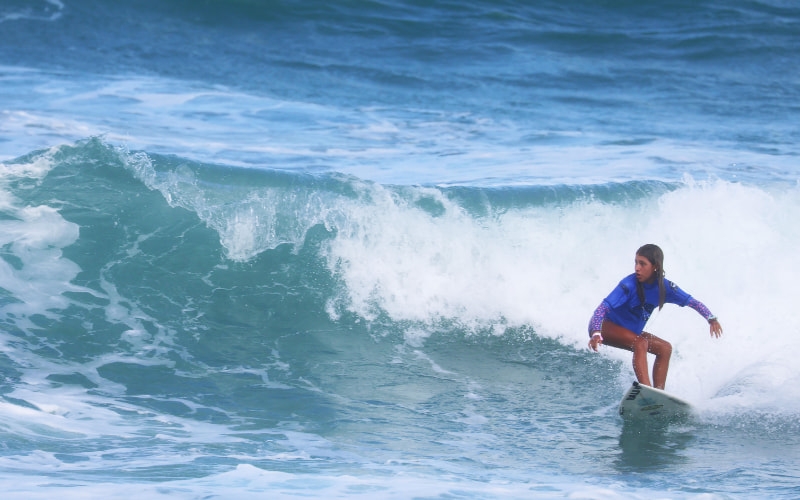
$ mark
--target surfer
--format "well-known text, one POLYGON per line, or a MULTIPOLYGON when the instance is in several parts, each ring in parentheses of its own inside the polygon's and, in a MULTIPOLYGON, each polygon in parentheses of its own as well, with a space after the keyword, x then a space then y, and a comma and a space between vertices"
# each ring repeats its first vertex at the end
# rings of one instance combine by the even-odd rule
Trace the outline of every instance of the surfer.
POLYGON ((664 277, 663 252, 656 244, 646 244, 636 251, 635 272, 623 279, 596 309, 589 323, 590 348, 597 352, 601 343, 633 352, 633 369, 639 383, 650 386, 651 382, 648 372, 647 353, 655 354, 655 359, 652 372, 652 386, 664 390, 672 349, 671 343, 643 330, 646 323, 655 308, 661 309, 665 303, 673 303, 682 307, 687 305, 704 317, 709 323, 711 336, 719 338, 722 334, 722 328, 718 320, 705 305, 664 277))

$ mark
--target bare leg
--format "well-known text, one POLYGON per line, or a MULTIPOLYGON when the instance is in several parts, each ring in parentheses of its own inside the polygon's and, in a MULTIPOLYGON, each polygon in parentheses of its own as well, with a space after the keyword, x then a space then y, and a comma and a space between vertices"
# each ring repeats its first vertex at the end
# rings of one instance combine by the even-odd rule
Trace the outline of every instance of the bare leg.
POLYGON ((664 390, 672 349, 670 343, 652 334, 645 332, 638 336, 631 331, 607 320, 603 322, 602 331, 604 339, 604 344, 633 352, 633 369, 639 383, 664 390), (653 368, 653 385, 651 382, 648 371, 647 353, 653 353, 656 357, 653 368))
POLYGON ((655 359, 653 367, 653 379, 654 387, 664 390, 672 351, 672 347, 670 343, 654 335, 644 331, 640 337, 647 339, 648 348, 647 352, 651 353, 655 355, 655 359))
POLYGON ((647 358, 648 348, 648 340, 638 335, 633 342, 632 348, 633 356, 632 362, 634 371, 640 383, 646 385, 650 386, 651 384, 650 378, 648 374, 648 362, 647 358))

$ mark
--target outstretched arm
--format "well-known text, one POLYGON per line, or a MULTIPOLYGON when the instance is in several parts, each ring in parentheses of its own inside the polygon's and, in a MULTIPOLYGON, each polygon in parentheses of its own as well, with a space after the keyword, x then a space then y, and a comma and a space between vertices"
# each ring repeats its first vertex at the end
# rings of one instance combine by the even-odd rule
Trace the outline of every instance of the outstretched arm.
POLYGON ((696 299, 692 298, 687 305, 696 311, 707 320, 710 326, 710 335, 719 338, 723 332, 721 325, 714 314, 701 302, 696 299))

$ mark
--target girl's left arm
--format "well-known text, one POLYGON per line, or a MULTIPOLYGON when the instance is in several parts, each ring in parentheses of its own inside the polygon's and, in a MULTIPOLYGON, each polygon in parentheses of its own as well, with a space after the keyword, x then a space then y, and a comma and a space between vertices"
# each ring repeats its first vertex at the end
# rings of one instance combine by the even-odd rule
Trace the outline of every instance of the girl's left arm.
POLYGON ((696 311, 707 320, 710 326, 710 334, 716 337, 720 337, 723 333, 721 325, 715 315, 701 302, 692 297, 687 305, 696 311))
POLYGON ((715 319, 715 317, 711 311, 701 302, 694 298, 691 298, 687 305, 696 311, 708 321, 710 322, 713 319, 715 319))

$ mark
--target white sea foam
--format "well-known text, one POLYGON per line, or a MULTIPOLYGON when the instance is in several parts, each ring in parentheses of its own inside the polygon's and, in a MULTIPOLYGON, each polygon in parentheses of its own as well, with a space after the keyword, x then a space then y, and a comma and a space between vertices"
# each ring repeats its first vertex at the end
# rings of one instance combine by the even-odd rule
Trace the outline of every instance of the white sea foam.
POLYGON ((0 260, 0 285, 19 300, 5 306, 6 313, 22 317, 32 314, 46 314, 53 309, 64 308, 67 302, 62 292, 84 290, 75 286, 71 282, 80 270, 75 263, 63 257, 62 249, 78 240, 79 226, 65 220, 56 209, 45 205, 29 206, 19 202, 11 193, 7 183, 24 179, 30 182, 37 182, 49 172, 53 165, 52 156, 54 149, 33 158, 28 162, 9 164, 3 164, 0 182, 0 208, 7 217, 0 221, 0 245, 6 247, 16 261, 0 260))
POLYGON ((61 16, 65 5, 59 0, 34 0, 26 2, 25 6, 2 6, 6 8, 0 8, 0 23, 24 20, 45 21, 57 21, 61 16))
MULTIPOLYGON (((656 490, 629 487, 617 481, 576 482, 573 478, 541 477, 532 472, 518 481, 473 481, 449 477, 434 477, 411 473, 356 475, 297 474, 263 469, 244 462, 232 470, 202 478, 151 483, 106 483, 98 480, 86 481, 41 479, 35 477, 15 476, 12 481, 0 481, 7 498, 44 499, 52 498, 53 488, 58 488, 59 497, 66 500, 81 498, 126 499, 136 495, 152 498, 189 499, 213 496, 242 499, 261 499, 267 495, 270 499, 323 498, 371 499, 378 498, 392 500, 415 498, 454 497, 463 498, 548 499, 556 497, 589 500, 646 499, 664 495, 656 490)), ((712 494, 690 495, 672 493, 670 498, 698 498, 713 500, 720 497, 712 494)), ((53 460, 43 456, 42 461, 53 460)))
MULTIPOLYGON (((800 211, 796 188, 767 189, 722 181, 697 183, 688 177, 683 187, 663 195, 621 205, 585 200, 564 206, 544 206, 509 210, 494 217, 474 218, 433 189, 419 191, 446 207, 442 216, 434 216, 383 191, 373 195, 373 205, 348 212, 349 227, 341 228, 328 250, 329 266, 346 283, 346 295, 340 305, 369 320, 384 312, 394 320, 433 324, 442 319, 454 320, 470 328, 532 325, 539 335, 556 338, 578 349, 586 348, 586 325, 593 310, 622 277, 633 271, 633 253, 642 243, 655 242, 665 250, 668 277, 708 305, 721 319, 726 334, 721 340, 711 340, 706 322, 692 310, 668 305, 647 327, 671 341, 676 346, 668 386, 702 406, 729 405, 768 406, 798 413, 797 376, 790 353, 800 352, 799 311, 794 305, 794 286, 800 276, 794 257, 800 236, 796 221, 800 211)), ((601 355, 623 360, 621 379, 631 379, 630 354, 607 347, 601 355)), ((408 333, 415 346, 426 340, 415 330, 408 333)))

